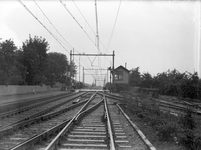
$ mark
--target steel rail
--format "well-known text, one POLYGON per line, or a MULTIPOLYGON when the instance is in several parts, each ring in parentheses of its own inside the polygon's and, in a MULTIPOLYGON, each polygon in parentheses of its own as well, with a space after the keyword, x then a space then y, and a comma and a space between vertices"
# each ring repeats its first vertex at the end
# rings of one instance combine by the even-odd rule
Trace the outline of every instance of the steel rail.
MULTIPOLYGON (((16 105, 21 108, 16 109, 6 112, 0 113, 0 118, 3 118, 11 115, 20 113, 25 111, 36 107, 41 106, 54 101, 60 99, 70 96, 74 95, 76 93, 71 94, 69 93, 64 95, 59 95, 58 97, 58 95, 51 97, 51 99, 50 100, 46 100, 50 98, 50 97, 46 97, 41 99, 35 99, 35 102, 34 100, 30 101, 23 102, 17 103, 16 102, 13 104, 8 104, 11 105, 15 105, 16 108, 16 105), (29 104, 27 107, 27 103, 29 104), (22 103, 24 104, 21 104, 22 103)), ((5 105, 4 107, 3 105, 4 109, 11 109, 5 105)), ((1 108, 0 106, 0 110, 2 110, 1 108)))
POLYGON ((97 91, 95 94, 91 96, 89 100, 79 111, 68 123, 59 133, 52 141, 45 149, 46 150, 53 150, 57 147, 60 142, 61 139, 66 133, 75 122, 76 117, 83 111, 84 111, 91 101, 95 96, 97 93, 97 91))
POLYGON ((43 140, 43 139, 47 138, 51 135, 56 133, 62 129, 72 118, 73 117, 70 117, 67 119, 62 123, 50 129, 49 130, 42 133, 33 137, 25 142, 20 144, 15 147, 14 147, 9 150, 25 150, 32 146, 36 143, 38 143, 38 142, 43 140))
POLYGON ((38 100, 42 101, 47 99, 48 98, 55 98, 61 96, 67 96, 73 93, 61 93, 63 94, 51 95, 46 95, 37 97, 23 98, 16 101, 6 102, 2 104, 0 104, 0 109, 2 109, 2 107, 8 107, 12 105, 24 106, 23 105, 24 103, 31 104, 37 102, 37 100, 40 101, 38 100))
MULTIPOLYGON (((160 107, 171 108, 177 110, 184 111, 185 112, 188 108, 189 107, 193 107, 188 105, 187 106, 182 104, 175 104, 170 102, 166 102, 151 98, 150 99, 150 100, 154 100, 154 101, 158 102, 158 106, 160 107)), ((198 109, 192 108, 192 113, 196 115, 201 115, 201 113, 200 109, 198 109)))
POLYGON ((142 140, 145 144, 148 149, 151 150, 156 150, 156 149, 150 142, 146 137, 141 131, 131 120, 128 116, 123 110, 119 104, 116 104, 116 105, 123 115, 127 120, 129 123, 137 133, 142 140))
POLYGON ((54 109, 63 105, 66 103, 67 103, 73 100, 78 97, 79 97, 84 93, 82 93, 78 95, 72 95, 76 97, 74 97, 69 99, 68 100, 61 103, 55 105, 51 107, 36 113, 31 115, 32 116, 25 117, 25 118, 13 123, 6 126, 3 126, 1 129, 0 127, 0 132, 1 134, 1 130, 2 130, 9 127, 10 126, 14 125, 25 120, 31 119, 32 118, 37 117, 49 112, 54 109))
POLYGON ((66 102, 64 102, 60 104, 58 104, 52 107, 45 110, 43 110, 32 115, 28 117, 18 121, 2 128, 1 130, 0 128, 0 137, 2 137, 2 136, 11 132, 23 126, 24 122, 24 121, 29 120, 33 118, 35 118, 44 114, 58 107, 63 105, 63 104, 71 101, 78 97, 80 97, 83 93, 80 95, 80 94, 75 97, 71 98, 66 102))
MULTIPOLYGON (((63 126, 71 120, 69 119, 66 120, 62 123, 59 125, 57 125, 51 129, 40 134, 30 138, 30 139, 27 140, 19 144, 12 148, 10 149, 13 150, 22 150, 27 149, 31 146, 47 137, 47 135, 49 135, 56 131, 56 128, 58 128, 58 130, 62 128, 62 126, 63 126)), ((60 110, 59 111, 48 114, 47 114, 43 116, 38 117, 31 120, 26 121, 25 123, 32 124, 36 122, 39 122, 41 120, 46 120, 54 117, 59 115, 60 114, 70 110, 79 106, 84 103, 86 103, 89 99, 82 101, 74 105, 72 105, 64 109, 60 110)), ((71 119, 73 118, 71 117, 70 117, 71 119)))
POLYGON ((110 150, 115 150, 116 146, 114 138, 115 135, 114 132, 111 119, 108 107, 106 97, 105 99, 105 94, 104 97, 104 107, 106 112, 107 122, 109 133, 109 140, 110 138, 109 142, 110 150))
POLYGON ((97 93, 100 95, 105 95, 105 97, 111 98, 116 100, 123 101, 123 98, 122 100, 123 97, 121 97, 114 95, 104 93, 100 92, 97 93))
POLYGON ((150 98, 150 100, 153 100, 157 102, 162 103, 169 105, 174 105, 180 107, 187 108, 185 107, 190 107, 196 110, 196 109, 199 110, 201 109, 201 106, 197 105, 199 104, 194 104, 184 101, 180 103, 178 102, 174 103, 176 102, 169 102, 167 101, 154 98, 150 98))
POLYGON ((75 122, 79 122, 77 121, 84 116, 86 114, 91 112, 92 111, 101 104, 104 100, 102 99, 100 102, 93 106, 92 106, 86 110, 84 111, 83 111, 76 116, 75 121, 75 122))

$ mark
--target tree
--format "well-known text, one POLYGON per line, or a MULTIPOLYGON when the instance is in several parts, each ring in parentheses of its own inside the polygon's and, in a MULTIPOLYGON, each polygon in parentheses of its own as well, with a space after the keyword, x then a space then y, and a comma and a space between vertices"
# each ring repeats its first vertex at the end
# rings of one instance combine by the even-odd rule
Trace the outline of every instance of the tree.
POLYGON ((140 86, 141 82, 141 76, 139 71, 139 67, 132 69, 130 75, 129 84, 133 86, 140 86))
POLYGON ((24 42, 22 47, 24 54, 24 65, 26 69, 26 76, 25 80, 28 85, 38 85, 44 83, 45 78, 44 74, 46 63, 47 56, 47 52, 49 48, 49 45, 45 38, 35 36, 34 38, 30 37, 29 38, 29 39, 24 42))
POLYGON ((54 52, 52 53, 48 53, 47 64, 46 73, 45 71, 46 82, 47 84, 52 86, 57 82, 59 82, 64 83, 66 80, 67 71, 69 70, 69 66, 68 61, 66 55, 59 53, 54 52))
POLYGON ((6 85, 11 84, 17 84, 18 82, 18 77, 20 81, 20 78, 19 73, 16 67, 15 66, 16 59, 15 54, 15 50, 16 52, 17 48, 14 43, 11 39, 7 40, 3 41, 5 42, 0 43, 0 75, 0 84, 6 85))
POLYGON ((17 70, 18 74, 18 83, 19 85, 23 85, 27 83, 25 82, 26 76, 26 67, 24 65, 24 52, 20 49, 16 51, 15 52, 15 59, 16 57, 15 62, 15 66, 17 70))
POLYGON ((197 98, 197 94, 196 91, 199 87, 198 88, 199 84, 199 78, 197 72, 193 73, 195 74, 188 73, 190 72, 185 72, 181 83, 181 96, 185 98, 197 98))
POLYGON ((181 73, 175 69, 171 71, 169 70, 167 71, 162 73, 158 73, 153 79, 153 87, 158 88, 159 88, 160 92, 160 94, 170 95, 173 96, 177 96, 185 98, 194 98, 198 97, 196 90, 199 89, 199 78, 196 72, 192 74, 188 72, 181 73))
POLYGON ((74 78, 77 72, 77 70, 76 72, 77 67, 73 61, 71 61, 70 66, 72 66, 68 68, 69 70, 68 69, 69 73, 71 68, 71 77, 74 78))
POLYGON ((151 74, 150 75, 147 71, 147 73, 144 73, 141 78, 142 78, 141 81, 141 87, 150 88, 152 88, 153 82, 152 84, 153 80, 151 74))
MULTIPOLYGON (((70 76, 70 69, 71 71, 71 83, 72 81, 71 85, 73 86, 75 84, 73 79, 75 76, 77 72, 77 70, 76 72, 77 67, 73 61, 71 61, 70 66, 68 72, 69 70, 69 78, 70 76)), ((70 77, 68 81, 67 84, 68 86, 69 84, 70 77)))

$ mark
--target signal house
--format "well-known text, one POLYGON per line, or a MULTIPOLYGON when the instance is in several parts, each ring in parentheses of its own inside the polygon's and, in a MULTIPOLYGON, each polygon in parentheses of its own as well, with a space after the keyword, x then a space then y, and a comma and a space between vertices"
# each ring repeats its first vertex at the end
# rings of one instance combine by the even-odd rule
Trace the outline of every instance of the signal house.
POLYGON ((114 77, 114 84, 128 84, 129 82, 129 70, 124 67, 120 65, 120 66, 115 69, 114 70, 114 74, 115 72, 114 77))
MULTIPOLYGON (((120 65, 120 66, 115 69, 114 70, 114 91, 118 92, 122 91, 126 91, 130 88, 128 88, 129 78, 129 70, 124 67, 120 65)), ((112 73, 113 75, 113 72, 112 73)))

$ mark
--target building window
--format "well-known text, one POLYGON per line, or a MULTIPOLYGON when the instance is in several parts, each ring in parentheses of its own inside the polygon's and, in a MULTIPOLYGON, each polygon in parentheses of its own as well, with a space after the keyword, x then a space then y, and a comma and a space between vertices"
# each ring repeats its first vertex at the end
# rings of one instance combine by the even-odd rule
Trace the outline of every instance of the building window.
POLYGON ((115 71, 115 80, 118 81, 122 81, 123 79, 123 71, 115 71))

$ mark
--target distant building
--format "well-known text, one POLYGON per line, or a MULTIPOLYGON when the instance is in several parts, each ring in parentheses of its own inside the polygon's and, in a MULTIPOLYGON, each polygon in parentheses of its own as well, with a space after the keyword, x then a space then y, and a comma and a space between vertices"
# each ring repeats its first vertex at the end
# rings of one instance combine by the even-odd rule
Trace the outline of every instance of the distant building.
POLYGON ((115 72, 114 77, 114 83, 117 84, 128 84, 129 82, 129 70, 124 67, 120 65, 120 66, 115 69, 114 70, 114 74, 115 72))
POLYGON ((121 65, 120 66, 114 69, 114 85, 117 92, 128 90, 129 77, 129 73, 130 71, 121 65))

